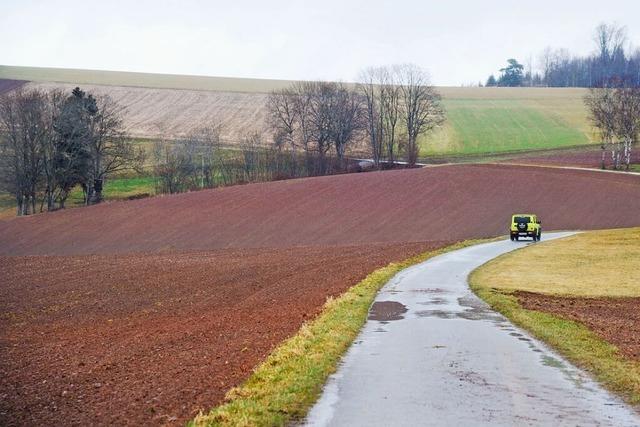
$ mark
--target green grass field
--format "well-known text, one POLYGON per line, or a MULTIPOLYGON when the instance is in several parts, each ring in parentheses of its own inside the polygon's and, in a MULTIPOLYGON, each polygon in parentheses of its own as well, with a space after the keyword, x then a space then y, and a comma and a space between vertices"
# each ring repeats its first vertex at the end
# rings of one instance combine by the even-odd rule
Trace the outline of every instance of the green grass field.
MULTIPOLYGON (((143 176, 142 177, 116 178, 109 180, 105 183, 103 194, 104 200, 121 200, 146 194, 151 195, 155 195, 155 178, 143 176)), ((83 204, 83 196, 82 189, 78 186, 70 194, 68 201, 68 206, 77 206, 83 204)))
POLYGON ((447 121, 444 127, 421 141, 421 156, 455 154, 482 154, 570 147, 594 143, 592 133, 582 99, 586 92, 584 89, 566 88, 440 88, 447 113, 447 121))

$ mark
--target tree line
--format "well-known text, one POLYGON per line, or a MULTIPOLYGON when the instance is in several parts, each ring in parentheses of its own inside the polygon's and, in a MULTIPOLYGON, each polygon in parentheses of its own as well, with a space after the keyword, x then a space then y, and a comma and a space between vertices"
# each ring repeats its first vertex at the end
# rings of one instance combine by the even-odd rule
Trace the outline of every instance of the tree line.
MULTIPOLYGON (((225 145, 221 137, 222 125, 211 124, 195 130, 186 136, 175 140, 159 140, 154 142, 151 151, 152 174, 155 178, 155 193, 177 193, 221 186, 228 186, 247 183, 272 181, 304 176, 314 176, 320 173, 318 168, 305 166, 321 164, 317 154, 311 154, 304 159, 284 149, 281 145, 268 143, 263 132, 252 132, 247 134, 234 146, 225 145)), ((342 171, 338 166, 335 158, 329 157, 321 161, 325 166, 325 174, 342 171)))
POLYGON ((156 193, 173 193, 245 183, 358 171, 360 163, 346 157, 349 150, 370 152, 372 163, 378 169, 393 167, 399 158, 404 158, 410 167, 418 161, 419 138, 441 124, 445 116, 440 95, 430 84, 426 72, 412 65, 371 68, 363 71, 358 82, 354 84, 318 81, 294 83, 288 88, 271 92, 266 103, 267 117, 263 131, 246 133, 237 144, 224 144, 221 125, 214 122, 204 124, 182 138, 154 140, 146 150, 128 136, 124 124, 125 109, 107 96, 95 96, 76 87, 70 94, 60 90, 20 89, 0 97, 0 189, 15 196, 18 216, 64 208, 73 188, 82 187, 84 205, 102 202, 105 182, 126 171, 154 176, 156 193))
POLYGON ((640 86, 629 84, 623 80, 613 80, 602 87, 596 88, 591 88, 585 98, 585 104, 589 112, 590 119, 594 126, 599 132, 602 139, 601 148, 602 153, 601 162, 601 168, 606 169, 606 153, 609 152, 611 161, 611 168, 616 169, 624 168, 629 171, 632 150, 640 138, 640 86))
POLYGON ((314 169, 324 174, 326 168, 325 161, 329 152, 334 154, 340 167, 344 167, 345 152, 351 146, 365 142, 376 168, 394 164, 402 154, 409 166, 416 165, 419 152, 419 138, 443 123, 445 114, 440 95, 430 83, 425 71, 411 64, 370 68, 363 70, 356 85, 346 86, 340 83, 320 82, 295 83, 289 88, 272 92, 267 103, 269 127, 276 146, 287 148, 295 165, 295 157, 300 150, 304 153, 307 170, 314 169), (318 159, 318 165, 308 163, 314 153, 318 159))
POLYGON ((501 69, 498 77, 490 75, 484 86, 537 86, 560 87, 600 87, 613 80, 623 80, 631 85, 640 85, 640 47, 633 50, 629 46, 626 28, 612 24, 603 23, 596 28, 593 35, 594 47, 594 53, 585 56, 575 55, 566 49, 554 49, 547 47, 538 57, 538 65, 534 71, 533 59, 529 58, 524 65, 513 59, 509 59, 506 67, 501 69))
POLYGON ((195 130, 185 137, 174 140, 159 140, 153 144, 151 158, 157 193, 173 193, 220 186, 349 172, 360 170, 359 163, 347 157, 349 150, 369 152, 375 169, 390 168, 401 156, 410 165, 416 165, 419 149, 419 138, 444 122, 444 111, 439 93, 429 84, 427 74, 417 66, 403 65, 367 69, 361 73, 359 81, 355 84, 320 81, 295 82, 289 87, 271 92, 266 103, 267 115, 263 132, 249 132, 235 145, 225 144, 221 136, 224 127, 213 123, 195 130))
POLYGON ((0 135, 2 139, 0 146, 0 187, 15 196, 18 216, 64 208, 72 188, 80 185, 83 190, 85 205, 102 201, 103 182, 111 175, 125 169, 139 167, 145 154, 126 137, 122 119, 122 108, 107 96, 96 97, 76 87, 71 93, 55 90, 47 92, 36 89, 14 91, 0 98, 0 135))

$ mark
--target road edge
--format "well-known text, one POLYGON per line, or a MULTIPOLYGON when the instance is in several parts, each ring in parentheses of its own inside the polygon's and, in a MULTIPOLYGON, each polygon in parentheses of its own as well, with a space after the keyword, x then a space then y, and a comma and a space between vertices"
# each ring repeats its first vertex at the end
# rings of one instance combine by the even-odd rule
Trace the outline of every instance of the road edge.
MULTIPOLYGON (((467 278, 467 284, 473 293, 489 305, 491 309, 503 315, 512 323, 526 331, 545 344, 571 363, 586 372, 605 389, 619 397, 640 415, 640 385, 628 373, 633 371, 640 377, 640 363, 622 357, 616 346, 602 339, 581 323, 539 311, 526 309, 521 306, 516 297, 507 292, 502 292, 485 283, 480 283, 477 277, 479 271, 486 265, 514 253, 514 250, 495 258, 473 270, 467 278), (576 353, 575 348, 581 349, 576 353)), ((526 246, 518 250, 526 250, 526 246)))

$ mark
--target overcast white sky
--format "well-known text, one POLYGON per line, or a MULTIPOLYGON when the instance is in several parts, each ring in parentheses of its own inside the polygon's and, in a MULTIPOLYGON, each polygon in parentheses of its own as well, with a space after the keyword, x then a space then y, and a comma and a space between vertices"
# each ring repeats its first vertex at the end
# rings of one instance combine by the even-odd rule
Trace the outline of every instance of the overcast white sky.
POLYGON ((502 66, 507 58, 514 57, 524 63, 530 54, 534 58, 547 46, 567 48, 578 54, 587 54, 594 48, 591 36, 595 26, 601 22, 616 22, 627 27, 630 40, 640 47, 640 0, 588 0, 484 1, 460 0, 438 1, 403 0, 389 1, 363 0, 303 0, 125 1, 58 1, 0 0, 0 64, 263 78, 354 80, 361 69, 370 65, 413 62, 429 70, 435 85, 459 85, 483 80, 502 66))

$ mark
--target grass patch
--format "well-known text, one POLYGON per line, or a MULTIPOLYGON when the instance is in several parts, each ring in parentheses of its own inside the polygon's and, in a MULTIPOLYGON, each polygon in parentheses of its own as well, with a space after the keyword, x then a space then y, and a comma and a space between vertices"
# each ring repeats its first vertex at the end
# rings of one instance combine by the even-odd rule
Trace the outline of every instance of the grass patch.
POLYGON ((290 422, 303 419, 320 394, 327 379, 336 369, 339 360, 357 336, 366 319, 369 308, 380 288, 402 269, 443 253, 486 241, 475 240, 462 242, 442 249, 425 253, 399 263, 392 263, 371 273, 364 279, 337 298, 328 300, 317 318, 303 325, 298 333, 278 346, 241 386, 231 389, 226 396, 226 403, 196 417, 190 424, 197 426, 226 425, 243 426, 261 426, 284 425, 290 422))
POLYGON ((587 370, 608 389, 620 395, 631 404, 640 404, 640 362, 625 358, 614 345, 604 340, 582 324, 551 314, 524 309, 512 293, 518 290, 555 295, 599 297, 606 296, 638 296, 640 292, 637 269, 640 259, 640 228, 608 230, 584 233, 563 239, 530 246, 501 256, 476 269, 469 277, 470 288, 481 298, 515 324, 529 331, 535 336, 553 347, 574 364, 587 370), (523 270, 525 266, 536 266, 535 272, 529 268, 523 270))
MULTIPOLYGON (((134 177, 126 177, 110 179, 104 183, 103 196, 106 201, 113 200, 123 200, 135 196, 146 194, 151 196, 155 194, 155 178, 147 176, 138 176, 134 177)), ((83 193, 81 187, 77 186, 70 194, 67 203, 69 207, 83 205, 83 193)))
POLYGON ((631 297, 640 296, 640 227, 627 229, 605 230, 582 233, 562 239, 527 246, 525 250, 519 250, 508 253, 489 262, 476 271, 474 275, 479 283, 490 283, 493 289, 509 292, 517 290, 553 295, 560 295, 590 297, 631 297))
POLYGON ((15 197, 11 194, 6 192, 0 191, 0 220, 8 219, 16 216, 16 202, 15 197))
POLYGON ((155 194, 155 178, 147 176, 137 176, 139 177, 123 178, 117 178, 107 181, 104 190, 104 194, 107 199, 121 199, 140 194, 147 193, 151 195, 155 194))
POLYGON ((447 111, 447 121, 443 127, 433 134, 425 137, 420 141, 420 156, 439 155, 462 155, 560 148, 594 143, 594 135, 583 100, 586 90, 578 88, 462 88, 444 87, 439 89, 443 96, 444 105, 447 111))
POLYGON ((520 306, 515 297, 507 293, 490 288, 487 283, 478 281, 477 274, 472 273, 470 277, 470 284, 473 291, 493 308, 501 313, 515 324, 529 331, 537 338, 545 342, 557 350, 574 364, 592 373, 596 379, 608 389, 621 396, 631 404, 640 404, 640 363, 625 359, 615 346, 601 339, 584 325, 546 313, 524 309, 520 306))

